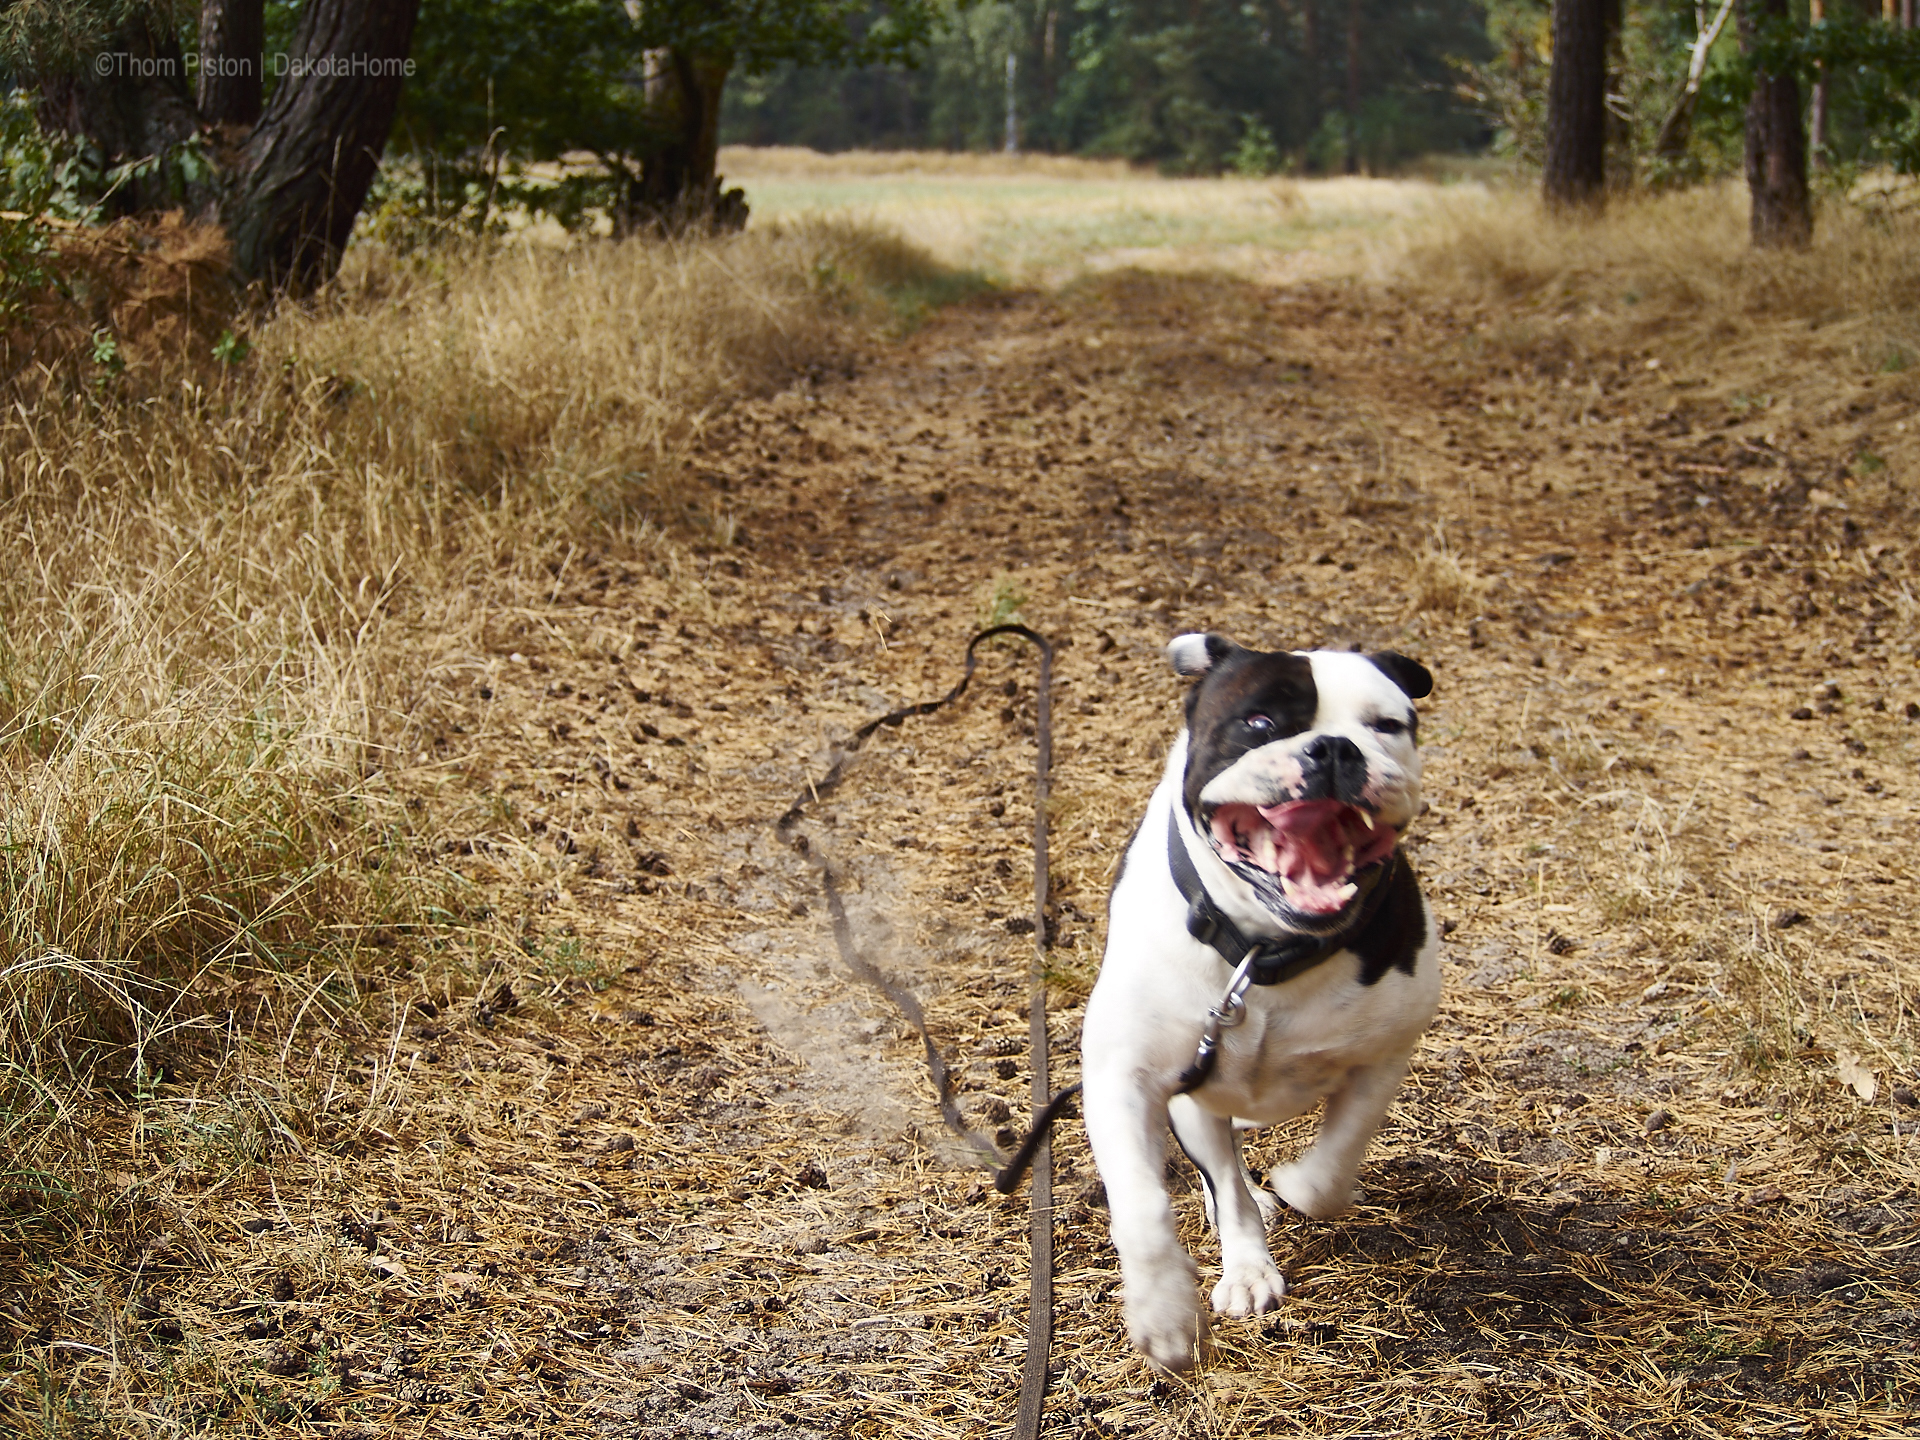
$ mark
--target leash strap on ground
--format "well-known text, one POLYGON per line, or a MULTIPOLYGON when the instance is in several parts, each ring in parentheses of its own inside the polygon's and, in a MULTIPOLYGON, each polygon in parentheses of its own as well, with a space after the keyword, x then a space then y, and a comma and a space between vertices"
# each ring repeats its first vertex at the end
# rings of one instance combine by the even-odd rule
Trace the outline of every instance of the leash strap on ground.
POLYGON ((932 713, 958 700, 967 691, 976 667, 978 645, 997 636, 1012 636, 1031 642, 1041 655, 1036 710, 1036 767, 1033 849, 1034 858, 1033 957, 1030 967, 1029 1024, 1032 1126, 1013 1157, 1003 1165, 992 1141, 964 1124, 953 1094, 950 1070, 933 1040, 918 999, 858 952, 836 874, 823 857, 814 855, 804 834, 791 842, 819 871, 837 949, 856 978, 884 993, 920 1035, 943 1122, 995 1171, 995 1189, 1009 1195, 1031 1167, 1029 1336, 1012 1440, 1035 1440, 1039 1433, 1048 1381, 1053 1308, 1052 1289, 1053 1254, 1050 1129, 1081 1086, 1074 1084, 1051 1098, 1046 993, 1047 906, 1049 869, 1047 814, 1051 759, 1051 704, 1052 646, 1045 637, 1022 625, 1001 625, 982 630, 968 641, 962 678, 944 697, 898 708, 859 727, 840 749, 825 777, 807 787, 775 824, 783 838, 809 805, 832 793, 843 780, 853 757, 878 729, 899 726, 910 717, 932 713))

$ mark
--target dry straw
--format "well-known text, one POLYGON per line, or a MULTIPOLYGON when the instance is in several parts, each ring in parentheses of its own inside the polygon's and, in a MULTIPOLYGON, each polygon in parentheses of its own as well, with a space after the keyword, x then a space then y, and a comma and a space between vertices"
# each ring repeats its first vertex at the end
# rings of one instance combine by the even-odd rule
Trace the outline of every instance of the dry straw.
POLYGON ((111 366, 77 359, 85 384, 63 394, 55 370, 23 371, 41 403, 8 407, 0 427, 0 1044, 34 1074, 86 1067, 89 1039, 123 1045, 113 1064, 139 1073, 154 1042, 213 1003, 238 976, 362 968, 368 936, 448 922, 462 902, 436 872, 396 776, 417 764, 440 652, 551 577, 538 568, 555 536, 646 546, 662 531, 727 534, 725 512, 687 509, 679 483, 685 447, 717 407, 830 356, 861 309, 914 276, 915 258, 884 238, 817 223, 702 245, 516 246, 402 266, 361 251, 334 290, 308 310, 287 307, 245 336, 252 355, 235 366, 181 343, 183 308, 159 292, 185 273, 172 227, 147 251, 106 245, 129 339, 111 366), (160 257, 129 279, 127 255, 160 257))

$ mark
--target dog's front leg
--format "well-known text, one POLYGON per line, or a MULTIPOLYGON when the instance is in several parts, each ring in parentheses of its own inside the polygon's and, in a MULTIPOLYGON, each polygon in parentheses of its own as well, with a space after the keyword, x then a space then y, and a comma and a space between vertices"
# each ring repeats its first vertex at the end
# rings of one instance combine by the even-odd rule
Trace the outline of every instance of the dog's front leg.
POLYGON ((1165 1188, 1166 1135, 1169 1122, 1166 1100, 1136 1071, 1087 1076, 1084 1094, 1084 1122, 1107 1195, 1112 1240, 1120 1258, 1125 1294, 1125 1313, 1130 1340, 1156 1365, 1169 1371, 1189 1368, 1203 1336, 1203 1321, 1196 1298, 1197 1269, 1178 1241, 1172 1207, 1165 1188))
POLYGON ((1322 1124, 1314 1144, 1297 1160, 1274 1169, 1269 1179, 1273 1190, 1294 1210, 1315 1218, 1329 1218, 1349 1209, 1355 1203, 1357 1171, 1366 1151, 1407 1071, 1406 1055, 1387 1061, 1354 1069, 1343 1088, 1327 1097, 1322 1124))
POLYGON ((1207 1113, 1191 1096, 1179 1095, 1168 1103, 1173 1129, 1187 1155, 1203 1174, 1222 1248, 1222 1278, 1212 1291, 1211 1302, 1215 1312, 1240 1316, 1253 1315, 1278 1306, 1286 1288, 1266 1243, 1264 1217, 1246 1182, 1236 1134, 1230 1120, 1207 1113))

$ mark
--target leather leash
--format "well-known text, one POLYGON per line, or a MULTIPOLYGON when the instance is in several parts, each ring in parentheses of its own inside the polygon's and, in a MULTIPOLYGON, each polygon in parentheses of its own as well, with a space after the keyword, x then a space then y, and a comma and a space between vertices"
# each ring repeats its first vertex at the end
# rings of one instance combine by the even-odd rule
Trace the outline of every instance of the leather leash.
POLYGON ((784 839, 809 803, 816 803, 839 786, 855 753, 882 727, 897 727, 910 717, 932 713, 958 700, 970 686, 982 641, 1008 635, 1033 643, 1041 657, 1036 709, 1036 763, 1034 817, 1033 958, 1030 965, 1029 1025, 1032 1125, 1013 1157, 1001 1165, 998 1150, 986 1136, 965 1126, 953 1094, 951 1072, 931 1035, 919 999, 858 952, 836 874, 824 857, 814 854, 806 835, 791 836, 790 843, 819 873, 837 949, 854 977, 884 994, 919 1033, 944 1124, 970 1146, 994 1174, 995 1190, 1009 1195, 1031 1168, 1029 1332, 1012 1440, 1038 1440, 1048 1382, 1053 1310, 1053 1246, 1050 1129, 1080 1087, 1077 1083, 1049 1098, 1050 1084, 1046 994, 1048 863, 1047 803, 1050 791, 1052 646, 1045 637, 1025 626, 1008 624, 983 629, 968 641, 962 678, 944 697, 901 707, 864 724, 840 748, 826 775, 803 792, 776 822, 776 832, 784 839))

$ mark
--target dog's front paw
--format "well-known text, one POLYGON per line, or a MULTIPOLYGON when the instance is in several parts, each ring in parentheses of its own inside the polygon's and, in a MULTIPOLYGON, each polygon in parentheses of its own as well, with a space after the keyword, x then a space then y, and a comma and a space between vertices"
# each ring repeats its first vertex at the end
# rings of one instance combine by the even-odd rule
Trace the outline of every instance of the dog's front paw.
POLYGON ((1197 1272, 1191 1260, 1183 1254, 1143 1274, 1133 1269, 1126 1276, 1125 1313, 1129 1338, 1154 1366, 1167 1371, 1184 1371, 1194 1364, 1196 1349, 1205 1344, 1205 1319, 1197 1302, 1196 1288, 1197 1272))
POLYGON ((1358 1193, 1351 1181, 1328 1175, 1310 1162, 1294 1162, 1274 1168, 1269 1177, 1271 1187, 1293 1210, 1313 1218, 1322 1219, 1332 1218, 1351 1208, 1358 1200, 1358 1193))
POLYGON ((1285 1281, 1280 1271, 1267 1258, 1256 1262, 1226 1265, 1222 1278, 1212 1291, 1211 1301, 1214 1312, 1236 1316, 1256 1315, 1277 1307, 1285 1293, 1285 1281))

